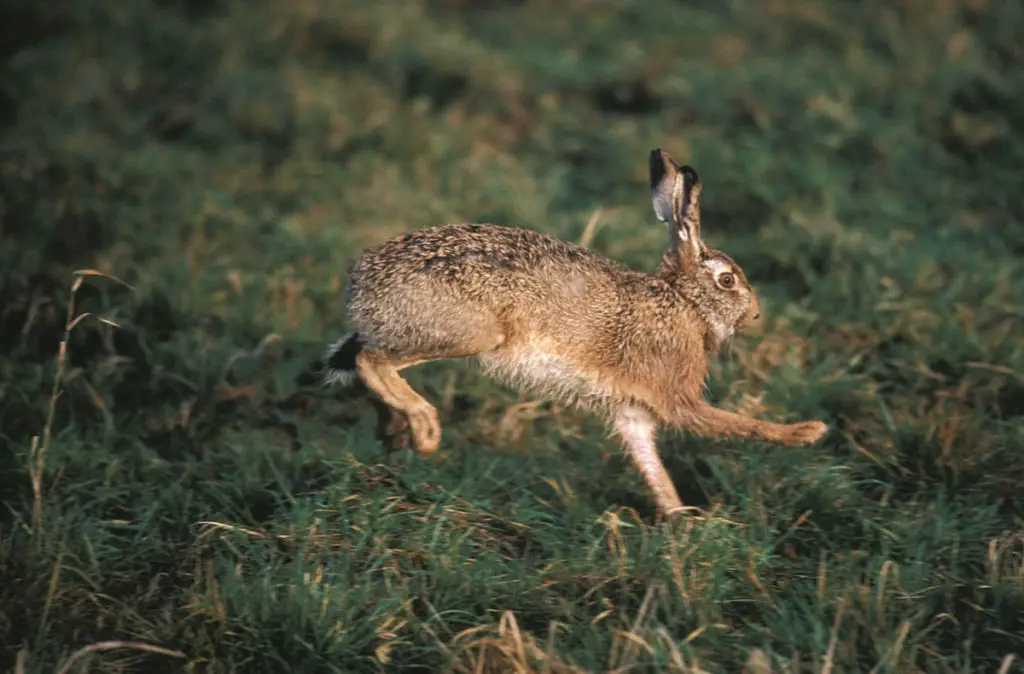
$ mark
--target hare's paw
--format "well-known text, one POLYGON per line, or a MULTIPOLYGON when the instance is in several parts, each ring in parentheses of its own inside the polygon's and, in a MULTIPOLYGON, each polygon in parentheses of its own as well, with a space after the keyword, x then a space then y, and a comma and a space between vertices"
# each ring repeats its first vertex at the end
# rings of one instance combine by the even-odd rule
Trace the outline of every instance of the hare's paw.
POLYGON ((812 444, 820 439, 828 432, 829 428, 825 423, 818 421, 809 421, 799 423, 789 424, 784 427, 784 433, 783 442, 792 445, 807 445, 812 444))
POLYGON ((385 453, 389 454, 394 451, 404 449, 408 447, 410 443, 410 427, 408 421, 403 417, 396 414, 391 419, 389 423, 378 431, 378 439, 381 443, 385 453))
POLYGON ((413 446, 416 452, 423 457, 431 455, 439 448, 441 437, 441 428, 436 409, 428 404, 409 413, 413 446))

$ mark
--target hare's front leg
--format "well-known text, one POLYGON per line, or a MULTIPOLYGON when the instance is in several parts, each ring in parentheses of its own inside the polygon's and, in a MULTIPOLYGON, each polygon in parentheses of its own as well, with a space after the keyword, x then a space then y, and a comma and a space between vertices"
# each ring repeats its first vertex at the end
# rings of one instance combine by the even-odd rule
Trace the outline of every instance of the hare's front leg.
POLYGON ((804 445, 814 443, 826 434, 829 427, 821 421, 811 421, 788 424, 781 424, 759 420, 736 413, 720 409, 703 403, 695 412, 690 424, 694 431, 715 436, 756 438, 788 445, 804 445))
POLYGON ((649 414, 636 408, 624 408, 617 412, 612 422, 613 430, 621 440, 631 461, 640 472, 662 515, 669 516, 682 511, 684 507, 671 478, 660 459, 655 442, 657 425, 649 414))

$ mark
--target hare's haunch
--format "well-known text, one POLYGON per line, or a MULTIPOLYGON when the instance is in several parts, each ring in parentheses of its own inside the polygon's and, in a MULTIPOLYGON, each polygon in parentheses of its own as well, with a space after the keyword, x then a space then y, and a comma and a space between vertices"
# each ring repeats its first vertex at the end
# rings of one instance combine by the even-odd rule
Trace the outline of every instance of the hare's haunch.
POLYGON ((700 180, 692 167, 681 167, 660 149, 650 155, 650 175, 654 213, 669 228, 670 244, 653 275, 626 269, 592 251, 531 230, 483 224, 462 224, 429 228, 402 235, 363 253, 351 270, 344 300, 353 332, 330 347, 325 356, 326 381, 345 385, 358 381, 366 386, 380 413, 379 433, 388 448, 411 439, 415 451, 426 456, 437 450, 442 435, 435 408, 408 385, 398 372, 403 368, 437 359, 475 357, 490 376, 518 389, 592 410, 606 418, 645 480, 660 510, 667 514, 682 509, 682 503, 655 447, 656 428, 664 425, 713 436, 751 437, 792 445, 812 443, 827 433, 827 425, 817 421, 789 424, 767 422, 712 407, 702 399, 708 356, 759 312, 756 296, 739 266, 724 253, 706 247, 700 236, 700 180))

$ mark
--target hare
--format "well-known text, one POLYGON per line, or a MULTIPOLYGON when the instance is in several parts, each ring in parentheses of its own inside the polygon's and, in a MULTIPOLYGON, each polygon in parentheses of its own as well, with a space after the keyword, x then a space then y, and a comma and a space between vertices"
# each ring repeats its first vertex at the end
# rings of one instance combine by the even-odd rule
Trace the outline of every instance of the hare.
POLYGON ((650 153, 649 166, 654 214, 667 226, 671 241, 653 275, 627 269, 588 249, 527 229, 483 224, 460 224, 434 227, 408 233, 364 252, 351 268, 344 301, 353 331, 331 346, 324 356, 325 382, 338 384, 363 383, 378 407, 380 439, 388 449, 410 439, 419 456, 431 455, 440 447, 441 431, 436 410, 399 375, 401 369, 437 359, 475 357, 489 376, 517 389, 593 411, 605 418, 643 478, 660 512, 667 516, 684 509, 673 482, 660 460, 655 440, 658 427, 672 427, 710 436, 755 438, 790 445, 812 444, 829 430, 820 420, 786 424, 767 422, 710 406, 702 397, 709 356, 749 320, 759 318, 758 301, 742 270, 727 254, 705 247, 700 234, 700 180, 694 168, 678 165, 669 155, 657 148, 650 153))

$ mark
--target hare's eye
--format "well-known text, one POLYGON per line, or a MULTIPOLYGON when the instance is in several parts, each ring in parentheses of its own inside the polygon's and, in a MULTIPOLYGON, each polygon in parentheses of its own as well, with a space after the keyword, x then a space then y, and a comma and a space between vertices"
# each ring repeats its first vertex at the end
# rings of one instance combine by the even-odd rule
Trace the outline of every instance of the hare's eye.
POLYGON ((732 288, 735 284, 735 276, 731 273, 723 273, 718 277, 718 281, 719 285, 723 288, 728 289, 732 288))

